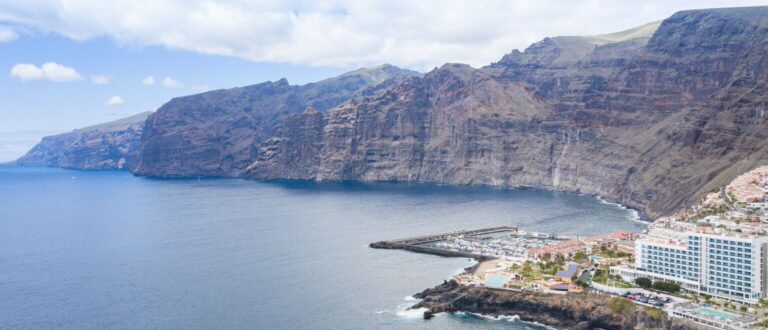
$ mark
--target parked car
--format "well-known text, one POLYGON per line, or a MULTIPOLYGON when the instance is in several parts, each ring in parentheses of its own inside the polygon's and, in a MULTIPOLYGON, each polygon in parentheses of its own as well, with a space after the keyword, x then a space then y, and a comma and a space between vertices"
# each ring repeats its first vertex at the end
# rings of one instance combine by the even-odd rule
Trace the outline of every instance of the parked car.
POLYGON ((631 295, 627 297, 628 299, 632 300, 636 300, 636 296, 632 295, 631 295))
POLYGON ((631 294, 632 293, 628 291, 624 291, 626 292, 623 292, 621 296, 626 297, 630 296, 631 294))

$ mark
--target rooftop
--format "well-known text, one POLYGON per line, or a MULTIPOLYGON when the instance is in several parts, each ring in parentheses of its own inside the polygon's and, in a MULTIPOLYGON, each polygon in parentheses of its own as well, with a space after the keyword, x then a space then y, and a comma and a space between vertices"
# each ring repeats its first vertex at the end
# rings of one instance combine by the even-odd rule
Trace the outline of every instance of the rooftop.
POLYGON ((569 263, 566 268, 557 272, 556 272, 555 276, 558 277, 567 277, 569 278, 573 276, 578 268, 578 264, 574 263, 569 263))

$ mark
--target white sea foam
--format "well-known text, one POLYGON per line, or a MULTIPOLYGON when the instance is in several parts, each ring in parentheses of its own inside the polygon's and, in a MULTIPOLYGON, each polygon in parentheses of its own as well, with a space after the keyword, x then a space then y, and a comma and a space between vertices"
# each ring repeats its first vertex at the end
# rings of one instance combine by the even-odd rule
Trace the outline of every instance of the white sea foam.
POLYGON ((414 319, 423 318, 424 312, 428 310, 427 308, 423 308, 413 309, 402 309, 397 311, 397 316, 405 318, 414 319))
POLYGON ((490 321, 494 321, 516 323, 520 323, 531 324, 540 327, 548 329, 557 329, 534 321, 522 321, 518 315, 501 315, 497 316, 480 314, 468 312, 454 312, 453 315, 460 316, 470 316, 484 319, 490 321))
MULTIPOLYGON (((522 321, 518 315, 502 315, 496 316, 460 311, 451 313, 451 315, 462 317, 475 317, 490 321, 507 322, 513 323, 522 322, 522 323, 529 324, 548 329, 556 329, 534 321, 522 321)), ((422 300, 412 296, 408 296, 404 298, 405 303, 399 304, 397 310, 396 315, 403 318, 412 319, 419 319, 423 318, 424 312, 428 310, 427 308, 410 309, 414 304, 422 300)), ((387 311, 377 311, 376 314, 383 314, 387 311)), ((442 315, 444 313, 441 313, 434 316, 442 315)))
POLYGON ((603 204, 614 206, 618 207, 624 210, 628 210, 630 213, 628 218, 629 220, 644 224, 648 224, 648 222, 643 220, 642 221, 638 211, 634 209, 629 208, 619 203, 615 203, 607 201, 601 196, 595 196, 598 201, 603 204))
POLYGON ((427 308, 409 309, 422 300, 418 299, 412 296, 408 296, 404 298, 402 303, 398 304, 395 314, 400 317, 411 319, 423 318, 424 312, 428 310, 427 308))

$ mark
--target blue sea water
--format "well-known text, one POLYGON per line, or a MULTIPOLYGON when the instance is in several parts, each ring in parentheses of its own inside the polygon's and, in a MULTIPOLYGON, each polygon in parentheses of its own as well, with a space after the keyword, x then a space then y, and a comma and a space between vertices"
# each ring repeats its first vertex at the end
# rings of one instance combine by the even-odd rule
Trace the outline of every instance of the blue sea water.
POLYGON ((575 234, 592 234, 624 229, 639 231, 642 227, 633 212, 590 196, 523 190, 415 184, 387 184, 287 182, 257 182, 234 179, 164 180, 141 178, 117 171, 84 171, 0 166, 0 329, 366 329, 534 329, 538 326, 509 319, 491 320, 467 314, 443 315, 424 321, 419 312, 404 310, 415 302, 409 296, 442 281, 473 263, 464 258, 446 258, 403 251, 370 249, 366 244, 379 240, 500 225, 516 225, 529 230, 575 234))

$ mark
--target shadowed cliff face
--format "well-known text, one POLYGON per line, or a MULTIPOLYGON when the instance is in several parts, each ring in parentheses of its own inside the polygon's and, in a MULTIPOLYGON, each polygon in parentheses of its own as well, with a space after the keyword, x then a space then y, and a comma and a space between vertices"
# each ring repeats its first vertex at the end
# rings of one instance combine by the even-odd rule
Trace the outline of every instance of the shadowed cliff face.
POLYGON ((491 66, 479 69, 450 63, 421 77, 412 78, 377 94, 356 98, 324 114, 311 112, 284 118, 282 126, 253 153, 259 158, 247 168, 246 177, 256 179, 282 178, 324 180, 408 181, 528 187, 602 195, 625 204, 643 209, 650 216, 671 212, 756 165, 768 163, 768 58, 768 7, 683 11, 663 21, 654 34, 626 33, 632 38, 565 37, 547 38, 523 52, 513 52, 491 66))
POLYGON ((275 82, 270 82, 239 88, 215 91, 174 99, 164 105, 148 118, 141 139, 141 154, 140 161, 134 172, 139 175, 176 177, 193 176, 238 176, 256 159, 259 144, 274 135, 288 116, 300 113, 309 107, 323 111, 340 104, 357 95, 364 95, 386 87, 418 73, 386 65, 357 70, 337 77, 301 86, 290 85, 285 79, 275 82))
POLYGON ((125 169, 132 168, 138 161, 140 136, 145 120, 151 112, 147 112, 112 122, 84 128, 67 133, 46 137, 25 155, 16 161, 17 165, 32 166, 43 166, 82 169, 125 169))

